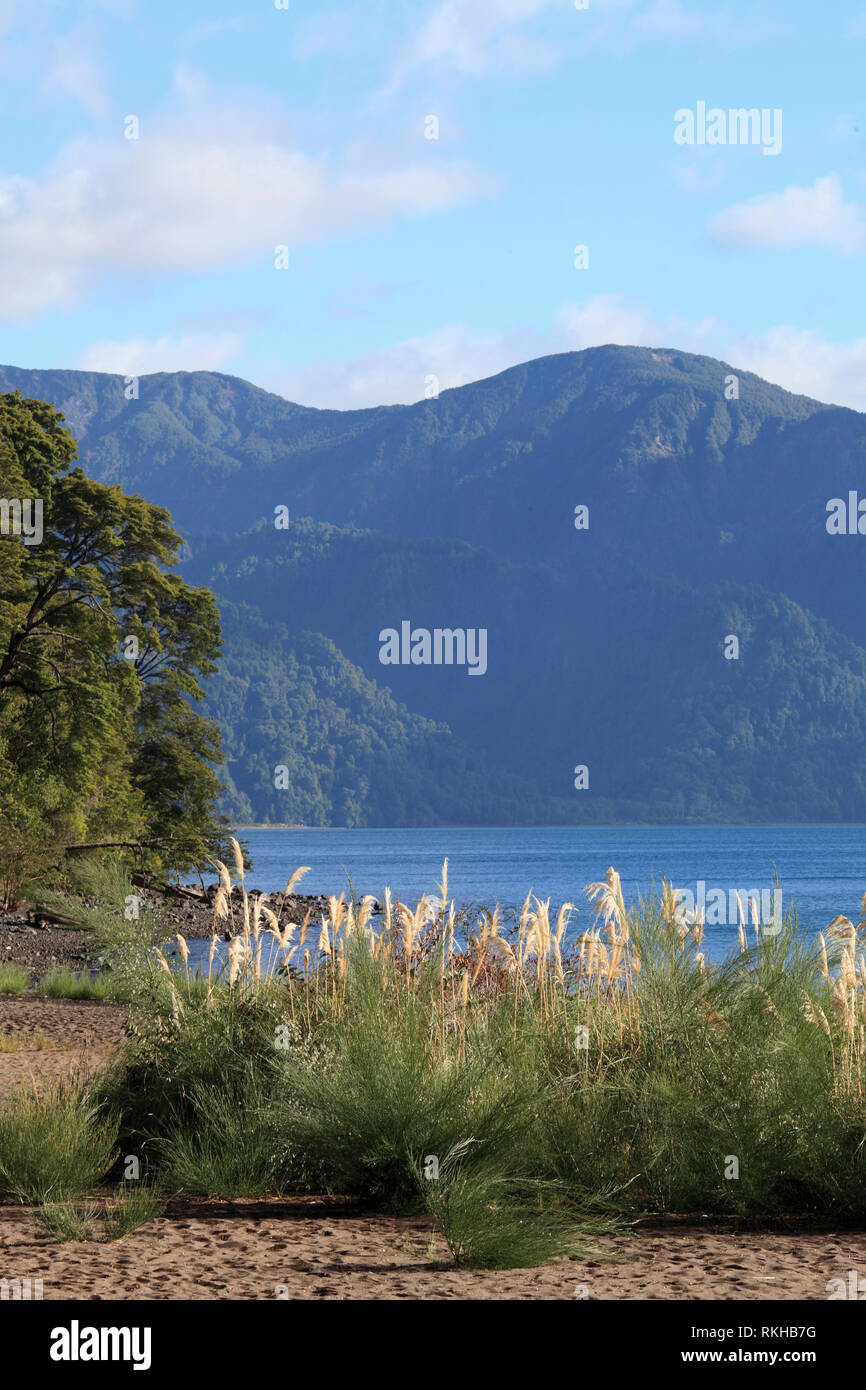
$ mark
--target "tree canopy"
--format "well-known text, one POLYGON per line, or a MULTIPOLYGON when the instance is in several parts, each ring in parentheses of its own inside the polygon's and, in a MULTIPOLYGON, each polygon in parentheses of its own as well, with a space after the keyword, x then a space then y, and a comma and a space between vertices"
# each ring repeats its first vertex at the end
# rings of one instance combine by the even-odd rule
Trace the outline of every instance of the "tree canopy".
POLYGON ((208 588, 191 586, 173 570, 182 542, 166 509, 87 477, 76 463, 76 444, 60 413, 49 404, 9 393, 0 395, 0 502, 5 501, 0 548, 0 813, 5 854, 103 838, 138 840, 162 866, 181 868, 200 861, 219 827, 213 808, 221 790, 216 768, 222 759, 219 729, 194 708, 205 694, 200 681, 213 672, 221 643, 218 609, 208 588), (17 521, 23 513, 32 517, 40 504, 41 529, 27 535, 17 521))

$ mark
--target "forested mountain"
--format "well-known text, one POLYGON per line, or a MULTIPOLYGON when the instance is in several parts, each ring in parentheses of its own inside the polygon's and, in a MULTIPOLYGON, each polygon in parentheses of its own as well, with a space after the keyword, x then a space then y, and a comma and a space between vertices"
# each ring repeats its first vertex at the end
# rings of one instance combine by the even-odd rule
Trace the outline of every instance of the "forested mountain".
MULTIPOLYGON (((367 700, 386 689, 388 722, 395 749, 417 731, 406 710, 447 725, 450 735, 440 746, 442 780, 462 797, 462 823, 484 823, 493 813, 503 822, 693 819, 850 819, 849 798, 866 807, 866 653, 783 596, 727 583, 701 594, 676 581, 621 566, 568 578, 545 566, 517 566, 460 542, 402 541, 371 532, 343 530, 303 520, 281 533, 265 526, 211 552, 199 554, 188 567, 192 579, 254 607, 262 616, 252 657, 249 632, 225 626, 226 649, 239 676, 247 660, 270 671, 250 683, 268 702, 267 717, 241 718, 223 703, 224 675, 212 683, 211 710, 225 730, 244 728, 244 748, 235 776, 255 808, 268 793, 264 767, 280 761, 280 747, 306 744, 315 721, 313 695, 348 722, 347 676, 367 700), (486 629, 487 673, 473 679, 464 665, 381 665, 379 633, 408 620, 415 629, 486 629), (299 678, 295 676, 299 638, 283 638, 305 625, 330 639, 310 660, 311 638, 305 636, 307 708, 298 708, 299 678), (589 767, 589 789, 574 790, 574 768, 589 767), (466 758, 466 786, 456 775, 451 750, 466 758), (740 658, 725 659, 725 638, 738 636, 740 658), (476 775, 487 778, 484 795, 476 794, 476 775), (516 804, 514 776, 525 783, 516 804)), ((370 741, 351 765, 377 784, 381 757, 370 741)), ((440 809, 441 799, 412 815, 412 823, 455 819, 440 809)), ((418 753, 408 785, 432 764, 418 753)), ((362 722, 377 733, 384 727, 368 707, 362 722)))
POLYGON ((302 408, 231 377, 208 373, 155 374, 137 382, 138 399, 125 399, 124 378, 84 372, 32 372, 0 367, 0 388, 51 400, 63 410, 79 440, 81 462, 91 477, 136 491, 169 508, 182 535, 242 531, 283 504, 295 516, 376 529, 392 535, 462 539, 511 558, 549 563, 568 572, 620 559, 703 586, 730 577, 780 590, 866 643, 858 545, 825 532, 826 502, 866 484, 866 416, 796 396, 714 359, 670 351, 611 346, 539 359, 411 406, 343 412, 302 408), (575 533, 574 507, 590 507, 590 529, 575 533))
POLYGON ((565 796, 545 798, 532 780, 498 768, 479 746, 457 739, 447 725, 412 713, 343 656, 333 642, 319 633, 290 632, 280 623, 265 621, 253 608, 222 603, 225 654, 219 674, 212 681, 208 708, 224 729, 229 806, 237 818, 292 824, 346 825, 530 824, 571 818, 571 805, 565 796))
POLYGON ((346 412, 309 410, 229 377, 207 373, 160 374, 140 379, 137 399, 126 399, 123 377, 0 368, 0 388, 52 401, 68 416, 86 473, 167 506, 190 547, 183 573, 217 593, 226 643, 218 672, 208 683, 208 708, 221 725, 228 762, 228 811, 246 818, 328 824, 523 823, 598 820, 861 820, 866 818, 866 535, 827 533, 827 501, 866 487, 866 416, 799 397, 712 359, 670 351, 609 347, 537 360, 412 406, 346 412), (486 632, 486 673, 472 678, 466 666, 382 662, 380 632, 455 629, 486 632), (573 787, 577 765, 588 766, 589 788, 573 787), (575 527, 579 506, 588 507, 588 526, 575 527))

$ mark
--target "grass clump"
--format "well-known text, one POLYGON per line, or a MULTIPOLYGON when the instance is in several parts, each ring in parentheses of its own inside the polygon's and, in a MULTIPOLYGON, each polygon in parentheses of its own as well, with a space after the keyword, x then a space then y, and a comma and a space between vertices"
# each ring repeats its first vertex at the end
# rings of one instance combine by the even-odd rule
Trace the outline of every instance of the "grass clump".
POLYGON ((93 1203, 79 1205, 69 1202, 63 1203, 45 1203, 37 1210, 36 1219, 39 1227, 44 1235, 57 1242, 89 1241, 95 1238, 98 1207, 93 1203))
POLYGON ((84 1202, 51 1202, 42 1204, 35 1214, 37 1223, 43 1234, 57 1242, 84 1241, 96 1241, 111 1242, 129 1235, 159 1214, 160 1204, 158 1196, 143 1184, 132 1188, 122 1188, 113 1200, 100 1202, 92 1200, 84 1202))
POLYGON ((239 1104, 237 1094, 216 1086, 195 1088, 191 1098, 193 1112, 192 1116, 178 1116, 167 1133, 160 1170, 160 1181, 166 1190, 227 1199, 259 1196, 280 1191, 279 1144, 268 1093, 252 1067, 247 1067, 246 1085, 243 1090, 243 1104, 239 1104))
POLYGON ((115 1157, 119 1120, 96 1104, 82 1085, 57 1086, 39 1095, 31 1092, 16 1092, 0 1110, 0 1200, 12 1200, 23 1203, 44 1203, 79 1197, 93 1188, 110 1169, 115 1157))
POLYGON ((42 977, 35 986, 38 996, 55 999, 82 1000, 105 1000, 115 996, 114 983, 110 976, 101 976, 91 977, 89 973, 80 973, 64 968, 50 973, 42 977))
POLYGON ((11 962, 9 963, 0 963, 0 994, 15 996, 20 995, 29 986, 30 974, 26 968, 11 962))
POLYGON ((120 1188, 114 1201, 102 1206, 101 1211, 103 1233, 105 1241, 112 1241, 123 1238, 149 1222, 159 1214, 161 1204, 158 1194, 144 1183, 126 1183, 120 1188))
POLYGON ((502 1153, 473 1160, 471 1143, 463 1143, 447 1153, 436 1177, 429 1175, 423 1185, 425 1205, 444 1236, 454 1262, 470 1268, 527 1268, 548 1262, 555 1257, 567 1255, 598 1258, 600 1252, 586 1240, 591 1230, 604 1230, 603 1223, 589 1223, 584 1214, 568 1206, 562 1184, 541 1180, 532 1180, 509 1173, 502 1153))

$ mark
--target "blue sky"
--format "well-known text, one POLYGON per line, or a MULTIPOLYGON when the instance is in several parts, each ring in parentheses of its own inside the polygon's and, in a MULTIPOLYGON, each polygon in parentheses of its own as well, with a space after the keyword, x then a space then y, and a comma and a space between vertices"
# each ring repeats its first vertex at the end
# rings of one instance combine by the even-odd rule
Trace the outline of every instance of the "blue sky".
POLYGON ((820 7, 802 0, 587 0, 427 0, 290 0, 286 10, 269 0, 0 0, 0 361, 27 367, 84 367, 129 374, 197 368, 232 372, 305 404, 346 407, 419 399, 431 374, 443 390, 537 355, 609 342, 672 346, 713 354, 821 399, 866 409, 866 96, 866 0, 820 7), (706 107, 781 110, 781 151, 765 155, 760 144, 677 144, 675 112, 706 107), (275 246, 289 247, 289 269, 275 269, 275 246), (576 245, 589 247, 589 268, 574 268, 576 245), (424 138, 429 116, 439 119, 438 139, 424 138), (128 116, 139 122, 139 139, 125 138, 128 116))

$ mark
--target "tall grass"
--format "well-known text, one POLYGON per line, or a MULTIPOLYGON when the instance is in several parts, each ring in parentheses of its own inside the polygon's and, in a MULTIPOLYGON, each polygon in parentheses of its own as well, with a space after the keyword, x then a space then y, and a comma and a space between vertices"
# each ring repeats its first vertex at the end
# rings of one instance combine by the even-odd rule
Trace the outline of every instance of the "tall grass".
POLYGON ((17 1092, 0 1108, 0 1200, 40 1203, 78 1197, 99 1183, 112 1166, 116 1153, 118 1118, 102 1109, 80 1085, 68 1085, 41 1093, 17 1092))
POLYGON ((586 888, 592 915, 587 931, 570 933, 571 905, 552 915, 549 901, 528 897, 514 926, 507 930, 498 911, 481 913, 468 931, 448 894, 447 863, 435 894, 410 907, 386 895, 378 921, 370 898, 331 897, 322 920, 286 925, 282 909, 302 870, 275 900, 247 895, 239 850, 232 873, 221 861, 209 966, 204 979, 191 973, 185 940, 178 938, 179 970, 158 949, 140 953, 133 1041, 98 1093, 122 1112, 122 1143, 145 1147, 167 1189, 227 1196, 289 1190, 336 1191, 391 1210, 431 1212, 457 1260, 491 1266, 534 1262, 568 1250, 610 1223, 658 1212, 863 1218, 866 1214, 866 972, 859 925, 840 918, 810 944, 791 913, 776 935, 741 917, 736 951, 719 965, 705 959, 702 921, 683 921, 671 885, 627 910, 616 871, 586 888), (225 967, 219 965, 218 944, 226 924, 235 931, 225 967))
POLYGON ((161 1183, 166 1190, 223 1198, 251 1197, 278 1192, 280 1188, 279 1139, 273 1121, 269 1094, 254 1066, 247 1064, 245 1083, 240 1089, 240 1104, 236 1088, 226 1089, 223 1085, 195 1086, 191 1095, 192 1109, 176 1115, 168 1131, 160 1174, 161 1183))

